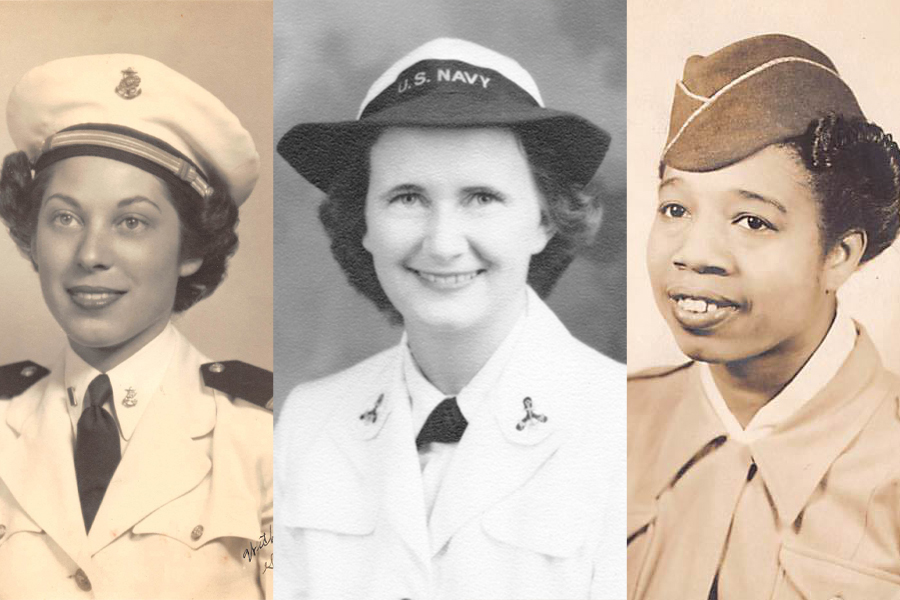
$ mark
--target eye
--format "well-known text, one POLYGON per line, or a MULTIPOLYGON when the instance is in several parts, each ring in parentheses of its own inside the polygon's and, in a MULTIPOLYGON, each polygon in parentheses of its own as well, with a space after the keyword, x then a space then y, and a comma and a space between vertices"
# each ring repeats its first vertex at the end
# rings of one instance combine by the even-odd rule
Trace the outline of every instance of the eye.
POLYGON ((119 226, 130 232, 134 232, 139 231, 147 227, 148 225, 147 221, 134 215, 130 215, 122 218, 119 223, 119 226))
POLYGON ((659 213, 665 217, 673 219, 679 219, 684 217, 688 212, 685 207, 677 203, 667 203, 659 207, 659 213))
POLYGON ((389 204, 397 204, 411 206, 424 201, 424 199, 420 194, 412 192, 403 192, 393 196, 389 200, 389 204))
POLYGON ((51 218, 51 223, 56 226, 63 229, 69 229, 79 226, 79 219, 73 213, 66 211, 61 211, 54 214, 51 218))
POLYGON ((770 230, 774 231, 775 229, 769 222, 755 215, 742 215, 735 220, 734 223, 746 229, 753 231, 765 231, 770 230))
POLYGON ((478 205, 483 206, 495 203, 502 203, 503 199, 499 194, 488 191, 476 191, 469 196, 468 200, 478 205))

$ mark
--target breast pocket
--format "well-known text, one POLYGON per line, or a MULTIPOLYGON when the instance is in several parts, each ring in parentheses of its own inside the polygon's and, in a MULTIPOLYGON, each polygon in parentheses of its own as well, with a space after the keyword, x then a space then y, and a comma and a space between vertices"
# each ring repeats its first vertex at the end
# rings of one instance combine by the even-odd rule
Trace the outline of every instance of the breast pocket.
POLYGON ((900 600, 900 578, 896 575, 854 563, 794 544, 784 544, 779 553, 781 569, 773 600, 900 600))

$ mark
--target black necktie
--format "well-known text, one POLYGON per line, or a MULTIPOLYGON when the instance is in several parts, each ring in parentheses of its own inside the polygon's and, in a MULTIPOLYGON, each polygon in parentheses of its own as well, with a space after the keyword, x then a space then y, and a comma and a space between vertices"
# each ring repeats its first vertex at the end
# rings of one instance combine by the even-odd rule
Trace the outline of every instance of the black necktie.
POLYGON ((77 483, 86 532, 89 532, 104 495, 121 457, 118 428, 112 415, 103 409, 105 402, 112 402, 113 396, 109 377, 103 373, 92 380, 85 395, 83 411, 78 421, 75 454, 75 467, 77 483))
POLYGON ((432 442, 449 443, 455 443, 460 440, 468 424, 460 410, 455 397, 443 400, 430 414, 418 435, 416 439, 416 445, 419 450, 427 444, 432 442))

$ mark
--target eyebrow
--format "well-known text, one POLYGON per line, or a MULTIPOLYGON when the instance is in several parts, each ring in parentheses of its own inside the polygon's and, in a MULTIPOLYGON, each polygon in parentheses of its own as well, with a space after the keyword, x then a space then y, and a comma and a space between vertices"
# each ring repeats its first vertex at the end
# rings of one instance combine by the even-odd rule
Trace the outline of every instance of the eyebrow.
POLYGON ((424 193, 426 188, 413 184, 400 184, 392 187, 379 195, 380 198, 388 198, 399 193, 424 193))
MULTIPOLYGON (((117 207, 122 208, 138 203, 146 202, 155 207, 157 211, 162 212, 159 206, 151 200, 143 196, 138 195, 121 200, 117 203, 117 207)), ((81 209, 82 207, 80 203, 73 197, 59 193, 55 193, 47 198, 46 202, 56 199, 61 201, 77 209, 81 209)))
POLYGON ((668 186, 681 182, 681 178, 677 177, 668 177, 660 182, 658 186, 658 191, 668 186))
POLYGON ((735 193, 746 199, 762 202, 772 206, 781 212, 786 214, 788 212, 784 205, 774 199, 748 190, 738 189, 735 193))
POLYGON ((162 211, 157 203, 143 196, 138 195, 128 198, 126 198, 118 202, 117 206, 121 208, 135 204, 144 202, 148 203, 154 207, 158 212, 162 213, 162 211))

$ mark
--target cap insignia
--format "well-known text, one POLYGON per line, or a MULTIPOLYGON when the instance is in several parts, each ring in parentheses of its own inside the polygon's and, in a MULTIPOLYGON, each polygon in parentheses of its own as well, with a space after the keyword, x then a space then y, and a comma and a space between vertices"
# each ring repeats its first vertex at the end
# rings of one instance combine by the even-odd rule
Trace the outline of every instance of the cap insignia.
POLYGON ((114 91, 122 98, 128 100, 138 97, 143 92, 140 88, 141 80, 136 71, 130 67, 120 72, 124 75, 114 91))

